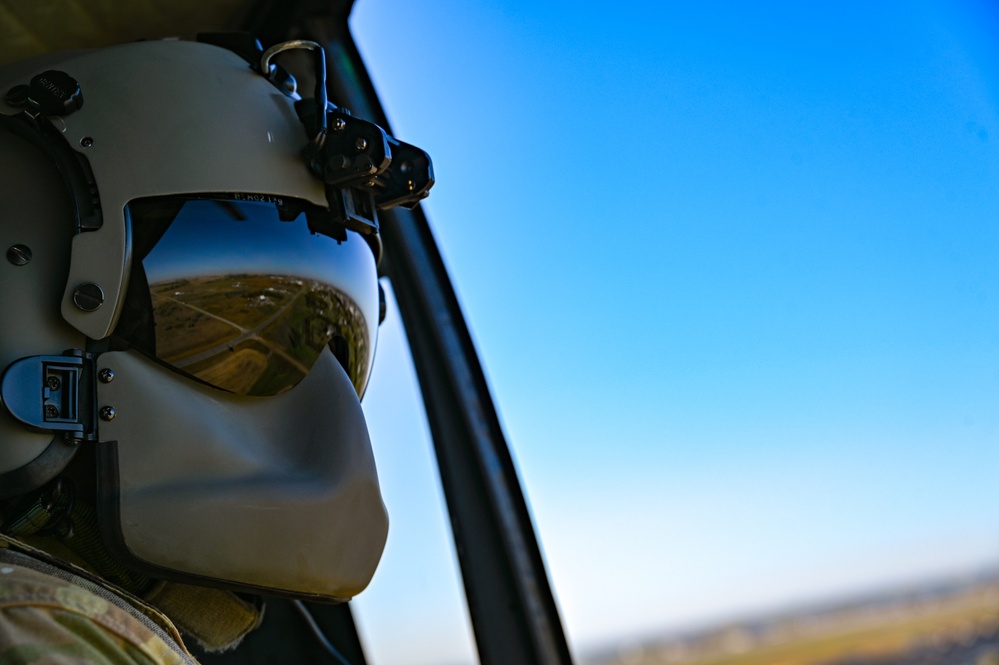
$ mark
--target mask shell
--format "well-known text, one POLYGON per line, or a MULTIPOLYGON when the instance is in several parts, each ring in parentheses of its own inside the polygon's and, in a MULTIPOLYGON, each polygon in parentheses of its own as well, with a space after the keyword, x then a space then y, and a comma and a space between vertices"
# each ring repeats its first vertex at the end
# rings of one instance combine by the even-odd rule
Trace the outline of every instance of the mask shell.
POLYGON ((115 379, 98 387, 99 408, 113 407, 114 419, 100 423, 98 498, 101 531, 116 557, 153 577, 273 593, 338 600, 350 598, 367 586, 379 559, 387 536, 387 520, 364 419, 354 388, 332 353, 326 349, 304 380, 282 395, 265 398, 239 396, 205 386, 133 352, 109 352, 98 358, 98 368, 112 371, 115 379))

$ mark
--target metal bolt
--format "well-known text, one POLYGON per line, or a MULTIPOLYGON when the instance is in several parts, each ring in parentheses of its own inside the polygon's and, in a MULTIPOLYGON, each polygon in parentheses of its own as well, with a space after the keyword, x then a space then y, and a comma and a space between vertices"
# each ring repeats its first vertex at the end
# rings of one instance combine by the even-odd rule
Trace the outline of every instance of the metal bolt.
POLYGON ((81 146, 85 148, 93 147, 95 140, 91 137, 87 136, 82 138, 80 142, 81 146))
POLYGON ((55 376, 51 376, 46 379, 46 384, 48 388, 52 390, 56 390, 60 387, 61 383, 59 378, 55 376))
POLYGON ((15 266, 22 266, 27 264, 32 259, 32 252, 28 246, 21 244, 16 244, 8 248, 6 256, 8 261, 15 266))
POLYGON ((355 146, 358 151, 364 151, 367 147, 367 142, 364 138, 360 137, 355 141, 355 146))
POLYGON ((102 304, 104 300, 104 293, 100 286, 94 283, 87 282, 77 287, 73 295, 73 301, 79 309, 89 312, 97 310, 102 304))
POLYGON ((105 406, 100 409, 100 418, 105 421, 112 421, 116 416, 116 409, 112 406, 105 406))
POLYGON ((104 368, 99 371, 98 377, 101 382, 106 384, 112 382, 115 377, 114 371, 109 368, 104 368))
POLYGON ((336 118, 333 122, 332 128, 334 132, 338 132, 344 130, 346 126, 346 121, 342 118, 336 118))
POLYGON ((59 410, 55 405, 51 404, 46 404, 44 410, 46 418, 56 418, 59 414, 59 410))

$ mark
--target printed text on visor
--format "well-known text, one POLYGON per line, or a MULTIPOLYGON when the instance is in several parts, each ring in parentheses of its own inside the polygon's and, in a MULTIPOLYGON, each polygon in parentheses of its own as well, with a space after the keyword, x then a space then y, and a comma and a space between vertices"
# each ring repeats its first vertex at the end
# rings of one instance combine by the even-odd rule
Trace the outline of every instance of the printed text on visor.
POLYGON ((361 396, 370 371, 378 313, 377 277, 373 254, 362 238, 350 231, 345 242, 310 232, 303 206, 281 200, 257 201, 162 197, 132 201, 127 208, 133 236, 133 268, 126 300, 116 334, 140 350, 211 385, 242 395, 266 396, 281 393, 301 381, 324 348, 331 348, 361 396))

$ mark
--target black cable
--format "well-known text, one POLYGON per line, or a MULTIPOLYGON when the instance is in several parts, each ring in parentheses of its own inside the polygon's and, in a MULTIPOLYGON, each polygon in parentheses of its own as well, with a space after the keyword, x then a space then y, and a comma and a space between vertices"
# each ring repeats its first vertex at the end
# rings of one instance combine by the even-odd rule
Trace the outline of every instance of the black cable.
POLYGON ((321 645, 342 665, 351 665, 330 642, 316 622, 312 615, 301 600, 292 600, 293 604, 297 610, 301 615, 321 645))

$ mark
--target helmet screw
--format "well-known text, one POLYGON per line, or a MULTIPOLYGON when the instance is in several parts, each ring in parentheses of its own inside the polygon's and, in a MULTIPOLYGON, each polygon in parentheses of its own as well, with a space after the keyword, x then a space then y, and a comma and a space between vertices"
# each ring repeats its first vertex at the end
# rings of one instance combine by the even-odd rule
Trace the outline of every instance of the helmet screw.
POLYGON ((73 301, 79 309, 89 312, 97 310, 102 304, 104 300, 104 293, 100 286, 94 283, 88 282, 77 287, 73 295, 73 301))
POLYGON ((109 368, 104 368, 100 370, 98 377, 101 382, 106 384, 112 382, 115 377, 114 371, 109 368))
POLYGON ((47 377, 46 383, 47 387, 52 390, 56 390, 60 387, 61 383, 58 377, 54 376, 47 377))
POLYGON ((46 404, 44 410, 46 418, 56 418, 59 414, 59 410, 55 405, 51 404, 46 404))
POLYGON ((332 128, 334 132, 338 132, 344 130, 346 126, 346 121, 342 118, 336 118, 333 122, 332 128))
POLYGON ((116 409, 112 406, 105 406, 100 409, 100 418, 105 421, 112 421, 116 416, 116 409))
POLYGON ((28 246, 21 244, 16 244, 7 249, 7 260, 12 264, 16 266, 22 266, 27 264, 32 259, 32 252, 28 246))
POLYGON ((355 141, 355 146, 358 151, 364 151, 367 147, 367 142, 364 138, 360 137, 355 141))
POLYGON ((80 145, 85 148, 93 147, 95 141, 92 137, 86 136, 88 137, 83 137, 80 141, 80 145))

